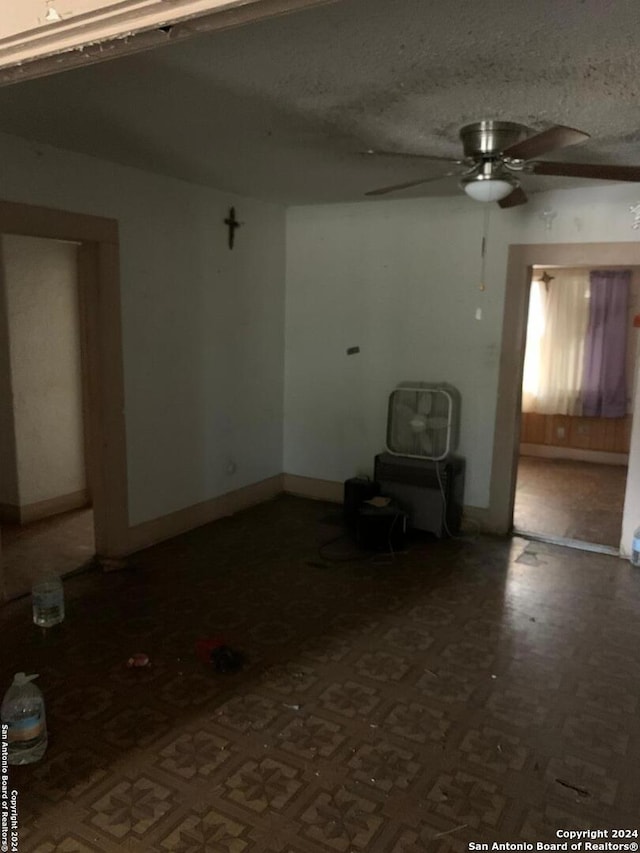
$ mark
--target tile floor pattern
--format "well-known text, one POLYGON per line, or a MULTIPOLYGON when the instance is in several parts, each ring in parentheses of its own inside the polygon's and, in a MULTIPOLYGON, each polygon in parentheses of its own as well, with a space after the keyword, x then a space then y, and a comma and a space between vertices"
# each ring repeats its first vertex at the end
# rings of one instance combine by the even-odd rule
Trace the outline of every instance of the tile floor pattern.
POLYGON ((335 507, 285 496, 139 554, 126 572, 81 574, 66 581, 68 618, 58 630, 42 631, 29 624, 29 599, 10 602, 0 612, 2 687, 15 670, 36 671, 47 699, 50 745, 41 763, 11 769, 10 786, 19 789, 20 853, 80 853, 127 850, 160 853, 409 853, 465 851, 470 840, 551 840, 558 828, 639 828, 640 754, 640 573, 623 560, 513 539, 417 540, 404 555, 335 563, 325 558, 354 554, 348 541, 335 543, 319 556, 316 545, 335 536, 335 507), (247 655, 247 667, 237 675, 218 675, 194 656, 195 640, 220 631, 247 655), (148 653, 153 665, 145 669, 127 669, 126 659, 136 650, 148 653))
POLYGON ((627 471, 626 466, 604 465, 572 460, 548 459, 521 456, 519 460, 514 518, 514 524, 517 530, 579 540, 618 548, 620 544, 627 471))

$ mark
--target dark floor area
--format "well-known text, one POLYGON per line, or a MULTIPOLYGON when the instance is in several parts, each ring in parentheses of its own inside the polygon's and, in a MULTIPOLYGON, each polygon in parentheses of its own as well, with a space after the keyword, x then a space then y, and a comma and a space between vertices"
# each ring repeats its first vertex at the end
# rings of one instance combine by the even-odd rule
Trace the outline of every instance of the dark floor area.
POLYGON ((516 499, 514 513, 514 525, 517 530, 620 548, 627 470, 626 466, 608 465, 561 459, 549 459, 521 456, 519 460, 516 499))
POLYGON ((33 581, 50 571, 63 576, 75 571, 92 560, 95 553, 93 518, 93 509, 83 508, 22 526, 3 523, 1 529, 5 595, 9 599, 22 595, 30 591, 33 581))
POLYGON ((2 647, 0 686, 4 689, 15 671, 37 672, 47 702, 50 746, 42 763, 12 769, 8 787, 19 789, 20 853, 73 853, 122 851, 258 853, 410 853, 466 851, 470 842, 555 840, 558 828, 637 828, 640 781, 640 573, 621 559, 514 539, 417 540, 403 556, 332 563, 325 556, 346 555, 349 546, 339 542, 318 555, 317 544, 336 536, 335 507, 285 496, 143 552, 123 572, 81 574, 65 581, 68 617, 61 627, 46 632, 32 625, 29 598, 8 603, 0 612, 2 647), (246 669, 237 675, 218 675, 193 654, 196 639, 220 632, 247 656, 246 669), (137 651, 150 655, 149 668, 127 668, 127 659, 137 651))

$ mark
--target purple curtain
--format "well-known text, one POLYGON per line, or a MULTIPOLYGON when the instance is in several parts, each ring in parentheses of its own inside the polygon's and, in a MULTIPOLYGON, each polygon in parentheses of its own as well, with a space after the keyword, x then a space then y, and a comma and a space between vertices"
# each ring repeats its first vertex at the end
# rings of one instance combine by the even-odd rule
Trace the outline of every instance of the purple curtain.
POLYGON ((588 326, 585 341, 582 401, 583 415, 593 417, 624 417, 627 408, 626 361, 629 287, 631 275, 630 270, 599 270, 590 272, 590 297, 588 326))

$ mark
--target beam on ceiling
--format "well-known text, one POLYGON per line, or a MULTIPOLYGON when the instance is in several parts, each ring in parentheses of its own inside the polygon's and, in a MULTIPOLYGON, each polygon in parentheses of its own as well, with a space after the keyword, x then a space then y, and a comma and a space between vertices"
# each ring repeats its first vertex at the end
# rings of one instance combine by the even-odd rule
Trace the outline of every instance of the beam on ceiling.
POLYGON ((196 35, 243 25, 310 7, 332 3, 338 0, 119 0, 20 0, 20 3, 4 3, 5 8, 0 15, 0 85, 6 85, 161 46, 196 35))

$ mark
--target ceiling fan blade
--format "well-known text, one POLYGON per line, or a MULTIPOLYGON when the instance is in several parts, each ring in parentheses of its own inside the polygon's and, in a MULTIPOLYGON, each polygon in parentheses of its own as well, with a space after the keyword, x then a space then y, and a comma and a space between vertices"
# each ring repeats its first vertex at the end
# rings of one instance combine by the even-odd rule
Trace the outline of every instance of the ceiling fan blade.
POLYGON ((504 150, 503 155, 514 159, 529 160, 554 150, 585 141, 590 138, 589 134, 569 127, 557 125, 514 144, 504 150))
POLYGON ((445 162, 462 165, 464 161, 459 159, 447 157, 424 154, 420 154, 405 152, 383 151, 370 149, 362 152, 365 156, 372 157, 376 156, 386 157, 405 158, 424 159, 436 161, 445 162))
POLYGON ((606 164, 594 164, 551 162, 538 161, 532 164, 534 174, 586 178, 614 181, 625 181, 640 182, 640 166, 630 166, 606 164))
POLYGON ((499 201, 498 203, 501 208, 509 208, 523 204, 528 201, 527 195, 521 187, 516 187, 509 195, 499 201))
POLYGON ((421 185, 425 183, 441 180, 448 177, 454 176, 458 176, 460 172, 449 172, 433 177, 420 179, 372 190, 365 193, 366 196, 373 196, 384 195, 396 191, 410 188, 421 185))

